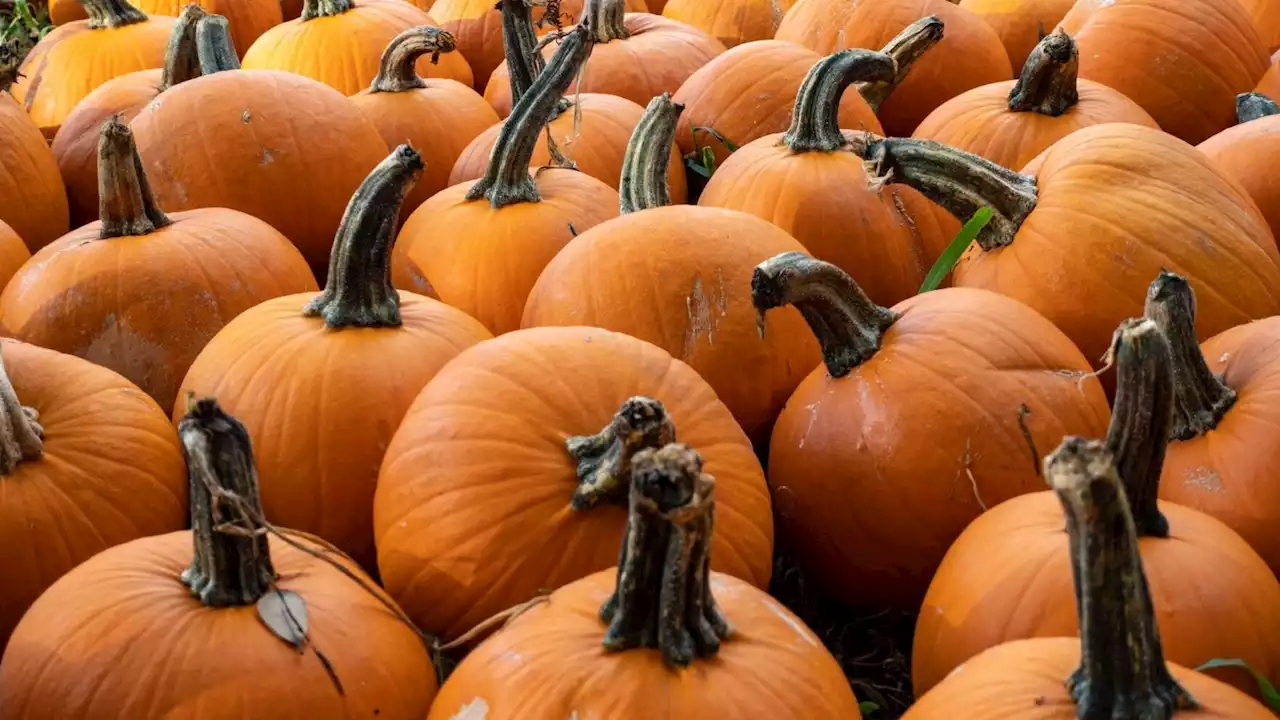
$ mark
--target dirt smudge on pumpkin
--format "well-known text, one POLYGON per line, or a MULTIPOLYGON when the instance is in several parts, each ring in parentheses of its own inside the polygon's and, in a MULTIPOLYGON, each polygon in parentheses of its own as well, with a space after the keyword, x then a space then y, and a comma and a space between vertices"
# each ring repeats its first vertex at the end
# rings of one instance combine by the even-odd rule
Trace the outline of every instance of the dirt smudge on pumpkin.
POLYGON ((450 720, 484 720, 487 718, 489 706, 485 700, 481 698, 477 698, 460 708, 457 712, 450 717, 450 720))
POLYGON ((1200 467, 1185 471, 1183 481, 1184 486, 1196 488, 1208 493, 1220 493, 1224 490, 1220 475, 1208 467, 1200 467))
POLYGON ((716 269, 715 282, 708 288, 700 273, 695 274, 691 290, 686 299, 686 308, 688 319, 682 351, 682 359, 688 360, 695 350, 700 338, 705 335, 708 345, 714 345, 714 337, 721 318, 727 315, 727 295, 722 270, 716 269))

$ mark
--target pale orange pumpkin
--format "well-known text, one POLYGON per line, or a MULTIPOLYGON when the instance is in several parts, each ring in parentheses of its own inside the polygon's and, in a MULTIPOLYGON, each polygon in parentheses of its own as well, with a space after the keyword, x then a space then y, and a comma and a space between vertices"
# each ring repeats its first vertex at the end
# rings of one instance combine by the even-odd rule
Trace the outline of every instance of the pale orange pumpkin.
POLYGON ((1051 33, 1077 0, 959 0, 958 5, 983 19, 999 36, 1014 68, 1022 67, 1035 47, 1043 37, 1051 33))
POLYGON ((772 39, 785 14, 796 0, 670 0, 659 11, 665 17, 682 22, 702 30, 720 42, 728 49, 745 42, 772 39))
MULTIPOLYGON (((146 14, 178 17, 193 5, 209 14, 216 14, 228 18, 231 33, 237 52, 242 55, 262 33, 284 21, 280 0, 135 0, 136 7, 146 14)), ((79 0, 52 0, 49 4, 50 17, 55 24, 60 25, 88 18, 79 0)))

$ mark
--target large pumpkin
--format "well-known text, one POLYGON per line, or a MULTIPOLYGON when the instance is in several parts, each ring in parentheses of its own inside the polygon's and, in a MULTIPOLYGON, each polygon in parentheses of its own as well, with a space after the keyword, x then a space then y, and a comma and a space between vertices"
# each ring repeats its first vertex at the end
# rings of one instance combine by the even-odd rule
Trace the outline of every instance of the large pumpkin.
POLYGON ((6 286, 9 281, 27 261, 30 257, 30 253, 22 239, 13 229, 2 221, 0 221, 0 292, 6 286))
POLYGON ((0 89, 0 198, 0 221, 8 225, 33 249, 38 249, 66 233, 69 228, 67 193, 55 159, 43 134, 24 110, 9 94, 0 89))
MULTIPOLYGON (((0 437, 0 570, 6 578, 0 585, 0 655, 14 627, 33 601, 59 577, 106 548, 141 537, 179 530, 185 525, 187 492, 181 450, 160 408, 140 390, 115 373, 72 356, 10 340, 0 341, 0 437)), ((0 702, 0 718, 6 715, 0 702)))
POLYGON ((1197 148, 1209 158, 1213 165, 1241 186, 1261 211, 1274 234, 1280 231, 1280 177, 1269 171, 1280 159, 1280 106, 1266 96, 1256 93, 1241 94, 1237 102, 1238 125, 1227 129, 1199 144, 1197 148))
POLYGON ((681 444, 638 452, 630 464, 631 483, 626 531, 617 569, 601 571, 553 592, 546 602, 531 608, 467 656, 451 675, 432 708, 429 720, 482 717, 488 720, 563 720, 567 707, 580 717, 765 718, 772 720, 859 720, 859 706, 837 663, 808 628, 766 593, 739 579, 707 570, 717 558, 715 522, 729 508, 716 506, 718 478, 703 472, 700 454, 681 444))
POLYGON ((245 427, 205 399, 183 420, 179 429, 188 464, 193 530, 146 537, 102 552, 63 577, 36 602, 15 631, 0 666, 0 719, 57 718, 64 720, 105 720, 109 718, 180 718, 202 720, 255 717, 299 720, 342 717, 417 720, 426 717, 437 683, 423 638, 396 616, 394 607, 353 564, 326 552, 322 545, 273 528, 270 538, 261 513, 252 451, 245 427))
POLYGON ((1077 0, 960 0, 957 4, 984 20, 999 36, 1014 68, 1022 67, 1035 47, 1062 19, 1077 0))
POLYGON ((663 16, 700 29, 728 48, 747 42, 772 39, 783 17, 796 0, 717 0, 710 2, 703 0, 670 0, 660 11, 663 16))
POLYGON ((322 536, 371 570, 375 567, 372 522, 374 488, 386 446, 412 400, 438 369, 464 349, 490 336, 478 322, 456 309, 429 298, 396 292, 390 285, 388 259, 401 200, 423 168, 421 156, 403 144, 373 172, 353 197, 335 243, 328 283, 323 292, 288 295, 269 300, 240 314, 214 337, 195 360, 185 378, 173 413, 176 420, 185 414, 186 396, 213 397, 246 425, 260 458, 258 466, 264 512, 272 521, 322 536))
MULTIPOLYGON (((179 17, 193 5, 209 14, 215 14, 228 18, 231 33, 237 52, 241 54, 247 51, 255 39, 267 30, 284 21, 281 0, 170 0, 136 0, 135 6, 145 14, 179 17)), ((88 17, 79 0, 50 0, 49 7, 50 16, 55 24, 61 25, 88 17)))
POLYGON ((120 372, 167 408, 173 404, 180 381, 199 351, 230 318, 271 297, 316 288, 305 261, 286 239, 264 222, 234 210, 212 208, 165 215, 155 201, 128 128, 113 118, 102 125, 99 156, 101 218, 62 237, 35 254, 0 295, 0 325, 5 335, 79 356, 120 372))
POLYGON ((945 37, 912 70, 897 92, 887 99, 878 110, 879 119, 889 134, 898 136, 909 135, 926 116, 944 102, 971 88, 1012 78, 1013 71, 999 37, 978 17, 946 0, 799 0, 786 15, 775 38, 799 44, 824 55, 845 48, 878 49, 913 22, 930 15, 938 16, 945 25, 945 37))
POLYGON ((1275 59, 1261 79, 1260 79, 1256 88, 1256 92, 1260 93, 1273 98, 1280 97, 1280 59, 1275 59))
MULTIPOLYGON (((1149 320, 1126 321, 1117 332, 1113 355, 1118 382, 1113 419, 1106 435, 1106 453, 1113 456, 1136 527, 1165 650, 1171 660, 1193 668, 1215 658, 1240 658, 1273 682, 1280 679, 1280 585, 1264 561, 1239 536, 1217 520, 1183 506, 1156 502, 1173 403, 1169 346, 1159 328, 1149 320)), ((1064 510, 1051 491, 1011 499, 977 518, 952 546, 934 578, 919 614, 912 655, 912 679, 919 696, 979 652, 1002 643, 1026 638, 1072 636, 1080 632, 1070 594, 1073 578, 1067 548, 1079 540, 1064 532, 1064 510)), ((1248 673, 1238 670, 1222 677, 1256 692, 1256 683, 1248 673)), ((1070 451, 1076 440, 1068 440, 1059 454, 1070 451)), ((1074 519, 1068 510, 1068 527, 1074 519)))

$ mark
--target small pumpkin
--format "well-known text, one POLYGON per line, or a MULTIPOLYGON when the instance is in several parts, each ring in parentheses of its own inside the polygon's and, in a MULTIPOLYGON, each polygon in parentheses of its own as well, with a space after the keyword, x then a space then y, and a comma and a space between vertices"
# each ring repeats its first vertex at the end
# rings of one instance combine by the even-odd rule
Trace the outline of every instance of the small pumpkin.
POLYGON ((703 31, 728 48, 747 42, 772 39, 783 17, 796 0, 720 0, 716 3, 703 0, 670 0, 657 12, 670 19, 685 23, 703 31))
POLYGON ((1062 516, 1067 516, 1069 560, 1058 542, 1054 566, 1069 562, 1074 594, 1065 586, 1056 588, 1060 596, 1073 597, 1078 625, 1084 629, 1080 639, 1054 638, 1015 641, 998 645, 972 658, 922 697, 903 716, 903 720, 948 720, 960 713, 973 720, 1074 720, 1078 718, 1145 718, 1152 720, 1207 718, 1250 720, 1272 717, 1264 707, 1230 686, 1164 659, 1169 637, 1159 629, 1151 607, 1162 599, 1147 583, 1154 573, 1144 572, 1140 544, 1116 467, 1103 443, 1075 438, 1064 443, 1046 462, 1046 474, 1061 504, 1054 534, 1062 535, 1062 516))
POLYGON ((1077 0, 959 0, 958 5, 976 15, 988 24, 1001 39, 1012 65, 1016 68, 1024 66, 1033 50, 1045 36, 1051 33, 1077 0))
POLYGON ((657 715, 675 718, 756 717, 778 720, 859 720, 859 706, 838 664, 808 628, 764 592, 739 579, 707 569, 717 557, 715 522, 727 508, 716 508, 718 478, 703 471, 702 457, 687 446, 671 443, 660 449, 645 449, 632 457, 627 528, 616 570, 598 572, 553 592, 546 602, 529 609, 469 654, 450 676, 433 705, 429 720, 445 720, 483 714, 490 720, 559 720, 570 707, 582 717, 638 718, 657 715))
POLYGON ((277 529, 269 533, 262 517, 250 441, 245 427, 210 400, 201 400, 178 428, 187 460, 193 529, 143 538, 101 552, 57 581, 37 600, 13 634, 0 666, 0 718, 54 717, 69 720, 163 717, 215 720, 231 717, 268 717, 286 719, 351 717, 414 720, 425 718, 436 690, 435 674, 423 639, 397 616, 395 606, 349 561, 326 553, 323 545, 277 529))
POLYGON ((990 84, 968 91, 946 102, 930 114, 913 133, 913 137, 933 140, 980 156, 1013 170, 1020 170, 1055 142, 1081 128, 1106 123, 1130 123, 1158 129, 1156 122, 1138 105, 1120 93, 1102 84, 1077 77, 1079 55, 1074 40, 1060 29, 1043 39, 1032 51, 1017 80, 990 84))
MULTIPOLYGON (((209 14, 217 14, 228 18, 232 36, 237 52, 243 54, 262 33, 284 21, 281 2, 277 0, 178 0, 135 0, 136 7, 145 14, 179 17, 193 5, 209 14)), ((51 0, 48 5, 51 20, 58 26, 88 17, 79 0, 51 0)))
POLYGON ((43 134, 20 104, 7 92, 4 80, 0 78, 0 198, 0 223, 5 223, 35 251, 69 231, 67 193, 55 159, 43 134))
POLYGON ((242 213, 218 207, 166 215, 155 201, 129 129, 113 117, 102 126, 99 153, 101 220, 81 227, 42 249, 16 274, 0 298, 0 325, 5 335, 81 357, 117 371, 143 389, 163 407, 172 406, 181 379, 200 350, 229 319, 270 297, 315 289, 315 281, 297 250, 268 224, 242 213))
POLYGON ((6 286, 9 281, 27 261, 30 257, 30 253, 22 239, 12 228, 0 220, 0 292, 6 286))
POLYGON ((1237 125, 1221 132, 1198 145, 1197 149, 1206 155, 1217 169, 1240 185, 1260 210, 1271 228, 1273 235, 1280 231, 1280 178, 1276 178, 1269 170, 1280 157, 1280 135, 1280 106, 1266 96, 1258 93, 1244 93, 1237 100, 1237 125))

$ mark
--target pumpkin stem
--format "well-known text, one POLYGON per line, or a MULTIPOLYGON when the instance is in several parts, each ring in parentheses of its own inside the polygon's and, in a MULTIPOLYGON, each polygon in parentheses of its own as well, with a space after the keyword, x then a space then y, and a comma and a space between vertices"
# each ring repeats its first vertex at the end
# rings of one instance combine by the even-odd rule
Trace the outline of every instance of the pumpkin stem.
POLYGON ((990 207, 994 213, 991 219, 975 240, 983 250, 991 251, 1010 244, 1022 222, 1035 208, 1038 198, 1035 177, 1017 173, 978 156, 928 140, 908 138, 882 138, 867 134, 852 144, 854 151, 869 162, 869 172, 877 179, 907 184, 920 192, 962 221, 967 221, 979 208, 990 207))
POLYGON ((1045 475, 1062 504, 1068 531, 1081 642, 1080 665, 1067 681, 1068 690, 1077 707, 1076 717, 1085 719, 1138 718, 1145 720, 1171 720, 1177 711, 1197 708, 1196 702, 1172 677, 1166 665, 1147 580, 1139 552, 1138 537, 1111 453, 1101 441, 1070 437, 1045 460, 1045 475))
POLYGON ((769 310, 790 304, 800 311, 820 344, 825 364, 832 378, 843 377, 878 351, 883 334, 899 317, 898 313, 874 304, 845 270, 799 252, 786 252, 768 259, 755 268, 751 282, 752 300, 757 312, 757 324, 762 336, 764 332, 764 315, 769 310))
POLYGON ((499 0, 496 7, 501 11, 502 34, 509 79, 512 106, 516 105, 531 88, 535 80, 545 67, 545 62, 538 48, 538 39, 534 25, 530 0, 499 0))
POLYGON ((10 380, 4 365, 2 352, 0 354, 0 476, 8 476, 23 461, 40 459, 43 455, 43 428, 38 422, 39 413, 33 408, 22 405, 10 380))
POLYGON ((379 70, 370 87, 370 92, 401 92, 426 87, 426 81, 417 74, 416 63, 421 56, 431 53, 431 63, 436 65, 440 54, 454 51, 456 47, 455 39, 449 32, 432 26, 421 26, 407 29, 391 40, 381 57, 379 70))
POLYGON ((1020 76, 1008 95, 1008 109, 1013 112, 1033 112, 1054 117, 1060 116, 1078 103, 1077 81, 1079 60, 1077 47, 1072 38, 1063 30, 1058 31, 1043 38, 1029 55, 1021 71, 1020 76))
POLYGON ((869 80, 857 82, 856 88, 873 111, 877 111, 893 92, 907 77, 913 64, 928 50, 942 40, 944 32, 944 24, 938 16, 927 16, 910 24, 879 51, 892 57, 897 64, 894 76, 890 79, 877 81, 869 80))
POLYGON ((848 144, 839 126, 839 103, 847 87, 855 81, 889 81, 897 75, 897 64, 892 57, 883 53, 857 49, 841 50, 820 60, 810 69, 798 91, 790 125, 781 142, 794 153, 813 152, 833 152, 848 144))
POLYGON ((120 121, 119 116, 112 116, 101 126, 98 154, 98 164, 101 228, 98 236, 103 239, 115 237, 146 235, 170 224, 170 220, 157 206, 144 170, 130 129, 120 121))
POLYGON ((715 656, 721 643, 733 632, 720 610, 710 590, 710 546, 715 520, 714 478, 702 472, 702 457, 685 445, 669 444, 659 449, 645 449, 632 458, 628 519, 621 549, 615 590, 600 609, 599 616, 608 626, 603 643, 606 651, 620 651, 638 647, 658 648, 668 668, 687 667, 695 657, 715 656))
POLYGON ((1280 105, 1262 93, 1252 92, 1247 92, 1238 95, 1236 101, 1238 125, 1262 118, 1280 114, 1280 105))
POLYGON ((160 85, 161 90, 167 89, 175 85, 200 76, 200 71, 196 37, 197 23, 208 14, 198 5, 193 3, 183 8, 171 33, 166 50, 160 85))
POLYGON ((1165 336, 1170 349, 1174 399, 1173 417, 1170 438, 1177 440, 1186 440, 1203 434, 1215 428, 1236 400, 1237 393, 1225 384, 1224 379, 1210 370, 1200 349, 1195 329, 1196 304, 1194 292, 1185 277, 1163 270, 1148 290, 1144 314, 1158 326, 1165 336))
POLYGON ((589 26, 592 41, 596 43, 607 43, 613 40, 628 39, 631 35, 624 22, 626 13, 625 0, 585 0, 582 13, 578 24, 589 26))
POLYGON ((98 29, 122 27, 147 21, 149 17, 126 0, 78 0, 88 16, 88 29, 98 29))
POLYGON ((578 485, 570 504, 574 510, 589 509, 604 501, 626 506, 629 490, 632 458, 641 450, 659 448, 676 441, 675 428, 663 405, 657 400, 642 395, 627 399, 608 425, 596 435, 574 436, 566 439, 566 449, 577 466, 578 485))
POLYGON ((624 156, 620 185, 620 214, 671 205, 668 175, 671 152, 677 121, 685 106, 672 101, 670 93, 664 93, 651 100, 632 133, 624 156))
POLYGON ((1106 439, 1108 450, 1113 454, 1119 476, 1122 480, 1138 534, 1150 537, 1168 537, 1170 525, 1157 506, 1159 482, 1168 441, 1168 433, 1174 403, 1169 344, 1155 322, 1144 318, 1125 320, 1114 334, 1110 354, 1116 369, 1116 393, 1106 439))
POLYGON ((240 63, 230 31, 228 19, 220 15, 210 15, 198 22, 196 38, 201 76, 220 72, 240 69, 240 63))
POLYGON ((266 535, 258 522, 263 517, 258 480, 248 431, 237 419, 223 412, 214 399, 206 398, 196 402, 179 424, 179 433, 187 463, 190 487, 192 531, 194 552, 192 564, 180 574, 180 579, 206 607, 240 606, 253 604, 270 590, 275 578, 266 535))
POLYGON ((355 6, 351 0, 303 0, 303 8, 300 19, 304 22, 320 17, 329 17, 343 14, 355 6))
POLYGON ((303 310, 304 316, 323 316, 327 329, 334 330, 352 327, 400 327, 399 294, 392 284, 390 256, 402 203, 405 196, 421 176, 424 165, 418 151, 403 143, 377 166, 362 183, 349 202, 337 232, 331 255, 327 283, 322 293, 307 303, 303 310))
POLYGON ((515 105, 502 127, 484 176, 467 191, 466 199, 487 198, 494 209, 521 202, 539 202, 541 198, 529 170, 529 165, 543 129, 550 120, 562 96, 591 52, 593 44, 586 25, 580 25, 566 35, 559 49, 525 95, 515 105))

